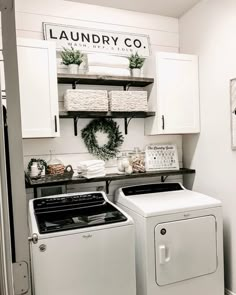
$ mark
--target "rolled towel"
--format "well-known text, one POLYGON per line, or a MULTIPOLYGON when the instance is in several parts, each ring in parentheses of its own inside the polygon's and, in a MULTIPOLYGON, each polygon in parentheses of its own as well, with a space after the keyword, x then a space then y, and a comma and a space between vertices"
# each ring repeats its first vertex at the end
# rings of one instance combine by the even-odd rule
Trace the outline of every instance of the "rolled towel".
POLYGON ((115 56, 103 54, 87 54, 87 60, 88 66, 99 66, 117 68, 122 68, 129 69, 129 62, 128 58, 124 57, 115 56))
POLYGON ((116 76, 130 76, 130 71, 129 69, 121 68, 104 67, 100 66, 89 66, 88 70, 88 74, 95 75, 99 75, 116 76))

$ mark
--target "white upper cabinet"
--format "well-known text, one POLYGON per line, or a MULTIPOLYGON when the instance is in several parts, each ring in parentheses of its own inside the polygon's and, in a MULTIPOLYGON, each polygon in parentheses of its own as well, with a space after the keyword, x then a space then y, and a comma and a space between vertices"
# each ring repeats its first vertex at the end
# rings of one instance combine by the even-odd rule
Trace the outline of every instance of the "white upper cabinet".
POLYGON ((18 60, 20 93, 21 110, 22 130, 22 138, 29 138, 57 137, 60 135, 59 126, 58 98, 57 79, 56 50, 54 43, 46 41, 27 39, 18 39, 17 43, 18 60))
POLYGON ((199 91, 198 68, 198 57, 194 55, 190 55, 173 53, 156 53, 154 56, 146 60, 145 69, 147 77, 148 76, 154 77, 155 81, 150 90, 149 105, 149 111, 155 111, 157 116, 153 117, 147 118, 145 122, 145 132, 147 135, 164 134, 177 134, 196 133, 200 132, 199 107, 199 91))

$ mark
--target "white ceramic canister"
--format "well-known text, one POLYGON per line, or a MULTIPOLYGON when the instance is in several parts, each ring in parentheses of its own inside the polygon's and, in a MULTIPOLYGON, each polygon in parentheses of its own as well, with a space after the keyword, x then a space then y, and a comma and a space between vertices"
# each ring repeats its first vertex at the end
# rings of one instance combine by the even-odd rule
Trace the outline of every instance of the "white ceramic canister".
POLYGON ((40 173, 40 171, 38 167, 38 163, 37 162, 33 162, 31 166, 30 175, 31 178, 38 177, 40 173))

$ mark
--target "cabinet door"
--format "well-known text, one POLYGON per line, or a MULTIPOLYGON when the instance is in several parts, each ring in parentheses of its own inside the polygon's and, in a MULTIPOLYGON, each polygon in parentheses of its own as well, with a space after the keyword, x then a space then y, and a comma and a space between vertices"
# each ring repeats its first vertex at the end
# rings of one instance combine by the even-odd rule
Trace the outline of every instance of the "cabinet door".
POLYGON ((198 69, 198 57, 194 55, 190 55, 171 53, 158 53, 155 60, 156 72, 156 83, 152 91, 155 95, 150 94, 152 105, 155 105, 156 117, 147 119, 146 133, 151 135, 154 134, 173 134, 196 133, 200 132, 199 109, 199 92, 198 69))
POLYGON ((56 49, 54 43, 46 41, 26 39, 18 39, 17 43, 18 55, 19 80, 20 84, 21 115, 22 125, 22 138, 29 138, 54 137, 59 136, 59 124, 58 101, 57 78, 56 55, 56 49))
POLYGON ((162 133, 192 133, 199 132, 199 101, 198 78, 198 56, 178 54, 160 54, 157 58, 158 75, 159 85, 159 99, 160 115, 162 123, 160 127, 162 133))

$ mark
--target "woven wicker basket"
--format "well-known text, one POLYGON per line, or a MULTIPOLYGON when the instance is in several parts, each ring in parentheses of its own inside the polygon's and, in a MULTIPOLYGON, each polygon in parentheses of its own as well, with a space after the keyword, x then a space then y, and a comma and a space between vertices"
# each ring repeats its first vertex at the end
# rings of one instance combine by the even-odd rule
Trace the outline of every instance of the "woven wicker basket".
POLYGON ((110 91, 109 94, 109 110, 114 112, 115 111, 119 112, 120 111, 128 111, 126 112, 133 111, 145 111, 145 113, 148 109, 147 102, 147 91, 110 91))
POLYGON ((68 89, 65 94, 64 97, 64 106, 66 111, 98 111, 107 112, 108 110, 108 94, 106 90, 92 90, 68 89))

